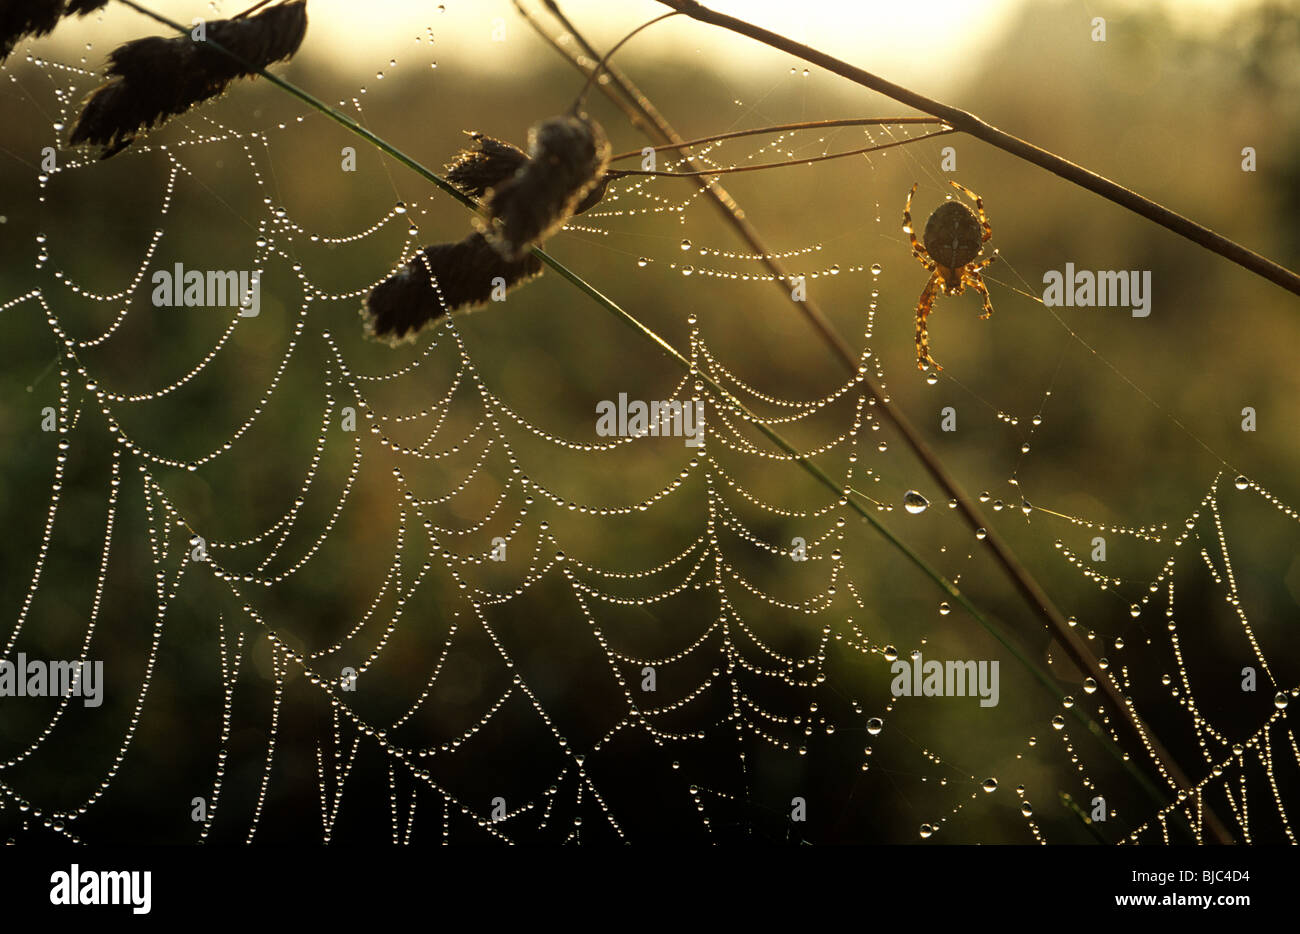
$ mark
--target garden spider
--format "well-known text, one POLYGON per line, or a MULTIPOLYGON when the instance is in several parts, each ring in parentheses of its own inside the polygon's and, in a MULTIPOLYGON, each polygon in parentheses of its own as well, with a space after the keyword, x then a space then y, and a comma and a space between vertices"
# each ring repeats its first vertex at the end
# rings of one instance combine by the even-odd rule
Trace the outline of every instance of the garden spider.
POLYGON ((975 201, 978 215, 959 200, 947 201, 932 213, 926 224, 922 245, 914 233, 910 211, 911 201, 919 185, 914 183, 905 203, 903 230, 909 235, 913 254, 931 274, 916 307, 916 344, 919 369, 924 370, 928 364, 939 370, 943 369, 930 355, 926 322, 938 294, 960 295, 968 284, 982 296, 984 312, 980 319, 989 318, 993 311, 990 295, 979 271, 997 259, 997 251, 989 258, 976 262, 982 251, 982 244, 991 238, 992 232, 980 196, 954 181, 949 181, 952 186, 975 201))

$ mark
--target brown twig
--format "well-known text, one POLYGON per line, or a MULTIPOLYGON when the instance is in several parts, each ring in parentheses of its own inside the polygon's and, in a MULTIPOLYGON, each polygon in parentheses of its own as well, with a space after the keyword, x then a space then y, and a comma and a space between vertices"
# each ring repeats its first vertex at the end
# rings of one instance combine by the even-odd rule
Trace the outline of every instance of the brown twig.
MULTIPOLYGON (((1155 734, 1150 730, 1100 667, 1084 641, 1070 628, 1047 594, 999 536, 989 528, 981 513, 905 416, 894 406, 872 379, 864 374, 863 383, 877 399, 877 407, 894 425, 929 473, 954 501, 972 529, 986 529, 985 542, 1034 613, 1042 618, 1077 666, 1093 677, 1108 704, 1157 764, 1165 778, 1180 791, 1195 787, 1155 734)), ((676 149, 687 145, 649 101, 613 64, 604 67, 625 101, 600 85, 637 127, 676 149)), ((786 300, 792 298, 783 284, 790 276, 776 260, 730 196, 719 184, 697 179, 697 183, 746 242, 761 256, 786 300)), ((835 59, 733 18, 711 12, 692 0, 659 0, 695 19, 732 29, 764 42, 766 36, 834 63, 835 59)), ((809 299, 794 303, 849 372, 858 372, 857 356, 815 303, 809 299)), ((950 118, 963 112, 942 106, 839 62, 840 66, 909 96, 895 98, 937 117, 958 129, 967 129, 950 118), (944 110, 941 114, 916 103, 922 101, 944 110)), ((553 0, 542 0, 543 4, 595 62, 602 59, 553 0)), ((1208 804, 1201 811, 1209 833, 1218 843, 1231 844, 1235 840, 1208 804)), ((582 73, 590 71, 539 28, 539 32, 582 73)), ((1078 167, 1072 167, 1122 192, 1127 191, 1078 167)), ((1074 165, 1034 147, 1029 147, 1067 167, 1074 165)), ((514 5, 531 24, 538 26, 518 0, 514 5)), ((1175 214, 1130 192, 1131 196, 1177 218, 1175 214)), ((1256 255, 1225 241, 1250 256, 1256 255)), ((968 114, 969 120, 985 125, 968 114)))
POLYGON ((633 176, 645 176, 679 178, 706 177, 766 170, 776 168, 806 165, 874 152, 922 141, 957 132, 955 129, 948 128, 923 135, 846 151, 798 159, 741 166, 733 166, 685 172, 677 172, 642 170, 610 170, 606 172, 606 177, 613 178, 633 176))
MULTIPOLYGON (((758 135, 765 135, 802 130, 874 125, 940 124, 940 119, 929 117, 887 117, 883 118, 852 118, 817 121, 807 121, 768 126, 713 135, 680 142, 649 147, 655 152, 679 150, 705 144, 758 135)), ((637 149, 611 156, 611 162, 643 155, 645 150, 637 149)))

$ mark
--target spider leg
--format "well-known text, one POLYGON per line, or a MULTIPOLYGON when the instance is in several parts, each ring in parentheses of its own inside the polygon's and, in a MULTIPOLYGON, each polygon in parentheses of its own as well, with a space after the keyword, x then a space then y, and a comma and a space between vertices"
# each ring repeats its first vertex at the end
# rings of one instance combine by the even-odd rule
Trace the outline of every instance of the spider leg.
MULTIPOLYGON (((984 313, 979 316, 981 320, 989 318, 993 312, 991 297, 983 278, 976 268, 970 268, 962 278, 982 297, 984 313)), ((993 261, 994 257, 980 265, 986 265, 993 261)))
POLYGON ((932 273, 919 299, 916 312, 916 344, 919 370, 924 370, 927 362, 937 370, 943 369, 931 356, 929 350, 927 319, 932 311, 939 279, 937 273, 932 273))
POLYGON ((913 255, 929 270, 933 271, 935 263, 930 258, 928 253, 915 235, 910 210, 911 201, 918 187, 918 183, 914 183, 907 197, 904 212, 904 230, 909 236, 913 255))
POLYGON ((986 242, 992 237, 992 232, 991 225, 987 218, 981 197, 969 189, 954 181, 949 180, 951 185, 975 201, 979 221, 981 225, 983 233, 981 242, 986 242))

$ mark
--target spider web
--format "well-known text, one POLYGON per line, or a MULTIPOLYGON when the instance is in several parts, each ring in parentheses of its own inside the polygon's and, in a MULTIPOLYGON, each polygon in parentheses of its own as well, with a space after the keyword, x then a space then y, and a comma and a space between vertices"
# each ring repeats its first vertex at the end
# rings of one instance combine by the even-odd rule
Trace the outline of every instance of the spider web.
MULTIPOLYGON (((8 839, 137 840, 639 841, 659 836, 807 840, 1174 841, 1211 806, 1243 841, 1295 840, 1291 803, 1300 753, 1286 707, 1297 686, 1281 629, 1238 553, 1233 531, 1270 524, 1293 543, 1297 510, 1215 454, 1198 502, 1160 517, 1107 489, 1080 498, 1081 479, 1034 473, 1034 452, 1079 415, 1068 373, 1174 418, 1055 311, 1046 313, 1005 246, 991 276, 999 318, 1036 315, 1061 351, 993 402, 950 369, 922 379, 874 333, 888 313, 905 335, 922 272, 905 257, 893 163, 925 178, 917 204, 949 194, 930 142, 855 161, 853 173, 876 213, 820 242, 793 243, 776 253, 815 292, 853 304, 862 370, 844 379, 780 359, 780 341, 811 342, 787 306, 751 325, 731 312, 774 290, 761 257, 735 247, 689 182, 625 179, 554 242, 579 269, 592 256, 675 297, 670 308, 642 308, 692 362, 685 375, 603 320, 551 275, 474 316, 443 320, 412 345, 392 349, 365 341, 355 309, 417 247, 464 228, 462 210, 381 170, 322 211, 291 167, 334 156, 350 139, 278 97, 261 95, 253 114, 203 110, 108 164, 65 151, 32 196, 29 284, 0 303, 10 356, 7 411, 29 453, 8 468, 6 580, 5 658, 105 659, 105 703, 88 709, 76 697, 8 698, 0 759, 0 826, 8 839), (970 445, 1008 492, 980 495, 998 525, 1046 575, 1123 694, 1177 749, 1196 786, 1156 803, 993 641, 739 414, 705 394, 702 373, 726 387, 881 516, 980 606, 1018 617, 984 549, 902 449, 863 380, 891 386, 888 359, 909 402, 957 399, 970 445), (252 268, 263 274, 263 313, 149 308, 149 272, 181 261, 188 268, 252 268), (926 658, 1001 659, 1003 704, 891 695, 891 662, 920 652, 926 658), (624 391, 633 399, 691 399, 705 408, 705 439, 595 436, 592 403, 624 391), (97 238, 130 242, 134 263, 103 268, 97 238), (1121 554, 1100 566, 1086 556, 1094 532, 1121 554), (152 204, 152 230, 128 222, 131 199, 152 204), (1244 665, 1258 669, 1257 692, 1230 694, 1244 665), (50 406, 58 430, 34 436, 35 412, 50 406), (901 505, 918 488, 934 502, 915 514, 901 505), (1106 822, 1083 820, 1098 794, 1106 798, 1106 822)), ((97 78, 82 64, 15 55, 2 74, 48 117, 35 137, 52 142, 97 78)), ((780 134, 693 150, 704 165, 758 163, 907 138, 913 127, 780 134)), ((1121 742, 1093 684, 1060 662, 1046 633, 1037 647, 1078 706, 1121 742)), ((931 339, 941 360, 964 325, 942 300, 931 339)), ((419 36, 400 68, 433 65, 431 29, 419 36)), ((378 94, 338 102, 364 122, 378 94)), ((1205 444, 1178 422, 1177 443, 1199 455, 1205 444)), ((777 197, 766 180, 740 200, 777 197)), ((763 124, 756 104, 738 119, 763 124)))

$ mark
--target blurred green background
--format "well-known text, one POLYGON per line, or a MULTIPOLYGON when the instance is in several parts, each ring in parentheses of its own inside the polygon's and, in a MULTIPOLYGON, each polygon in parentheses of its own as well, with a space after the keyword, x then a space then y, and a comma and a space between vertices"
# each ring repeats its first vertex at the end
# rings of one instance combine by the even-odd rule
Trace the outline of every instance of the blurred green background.
MULTIPOLYGON (((358 728, 381 729, 406 762, 361 738, 331 838, 390 839, 389 801, 420 800, 413 840, 480 841, 493 797, 531 810, 500 825, 515 840, 737 839, 915 843, 922 823, 942 826, 931 842, 1115 841, 1153 816, 1151 800, 1079 724, 1053 731, 1060 705, 962 610, 940 614, 941 592, 792 464, 737 451, 715 407, 708 408, 709 455, 670 495, 637 510, 686 471, 693 453, 676 439, 650 439, 597 454, 544 440, 505 413, 558 438, 590 445, 599 399, 666 399, 683 374, 649 344, 551 272, 496 305, 395 349, 365 339, 358 313, 364 295, 416 246, 464 237, 471 216, 410 172, 272 87, 248 82, 107 162, 59 149, 59 170, 42 188, 37 164, 85 95, 110 44, 152 29, 117 10, 31 46, 0 69, 0 281, 1 605, 28 657, 77 657, 94 614, 88 655, 105 660, 107 700, 95 711, 74 704, 28 756, 58 702, 0 699, 1 829, 6 838, 40 837, 107 788, 66 830, 85 840, 197 840, 190 800, 223 789, 209 838, 275 840, 320 840, 319 753, 331 801, 358 728), (35 299, 4 305, 38 287, 69 338, 90 340, 131 307, 109 338, 76 354, 98 388, 161 397, 105 405, 133 449, 119 447, 84 375, 71 371, 69 451, 38 591, 24 612, 42 546, 60 436, 40 431, 42 408, 60 405, 60 343, 35 299), (228 310, 151 308, 149 276, 157 268, 249 269, 266 248, 261 315, 231 328, 228 310), (885 645, 933 658, 1001 660, 1001 702, 890 697, 885 645), (330 679, 348 664, 363 672, 343 711, 292 663, 278 704, 270 631, 330 679), (221 567, 275 582, 228 584, 185 558, 190 531, 168 519, 158 493, 208 542, 258 541, 211 552, 221 567), (362 397, 382 418, 383 437, 437 458, 398 454, 366 430, 343 431, 341 409, 362 397), (228 722, 222 720, 221 634, 243 653, 228 722), (1102 794, 1117 814, 1090 829, 1060 800, 1102 794), (802 565, 754 546, 734 525, 783 550, 796 535, 816 544, 802 565), (102 551, 115 459, 121 477, 107 558, 102 551), (639 691, 643 660, 662 658, 655 695, 639 691), (495 535, 510 538, 506 563, 481 562, 495 535), (787 821, 793 796, 808 800, 806 823, 787 821), (642 725, 628 707, 669 708, 642 725), (340 171, 345 146, 357 148, 357 172, 340 171), (272 711, 278 737, 263 786, 272 711), (304 302, 304 281, 335 297, 304 302), (627 600, 604 601, 570 580, 627 600)), ((954 135, 862 157, 723 178, 746 215, 847 338, 960 481, 1067 615, 1075 617, 1174 754, 1199 778, 1272 715, 1274 691, 1296 687, 1300 575, 1295 516, 1231 480, 1246 475, 1288 509, 1298 500, 1296 297, 1136 216, 970 138, 954 135), (931 321, 932 351, 946 369, 932 386, 914 369, 913 313, 926 273, 910 256, 900 212, 914 180, 918 224, 946 197, 949 176, 983 196, 1002 260, 987 272, 996 314, 978 322, 978 297, 940 298, 931 321), (1152 271, 1151 317, 1109 309, 1045 309, 1038 301, 1044 271, 1075 267, 1152 271), (1172 618, 1191 685, 1189 698, 1169 636, 1172 618), (1243 666, 1261 668, 1257 693, 1239 690, 1243 666), (1095 535, 1107 538, 1105 567, 1088 560, 1095 535), (958 431, 938 430, 943 407, 957 410, 958 431), (958 171, 940 172, 941 148, 952 145, 958 171), (1258 430, 1240 430, 1244 406, 1257 410, 1258 430)), ((902 36, 806 3, 810 40, 859 28, 861 43, 830 49, 1114 179, 1293 269, 1300 266, 1300 11, 1294 3, 1249 4, 1211 19, 1117 6, 1099 44, 1082 3, 1008 5, 966 45, 941 20, 902 36), (1258 171, 1242 172, 1242 147, 1256 148, 1258 171)), ((729 278, 765 272, 689 181, 622 182, 546 249, 685 352, 695 323, 710 356, 761 394, 815 401, 843 385, 837 362, 771 283, 729 278)), ((505 2, 395 9, 346 49, 331 6, 316 6, 304 50, 281 72, 436 170, 452 158, 469 128, 523 144, 530 124, 569 107, 583 81, 505 2)), ((632 41, 617 61, 685 138, 793 121, 906 114, 900 106, 751 42, 677 18, 632 41)), ((867 422, 858 435, 853 487, 890 507, 879 518, 1046 664, 1051 640, 892 429, 867 422), (935 504, 914 517, 900 507, 909 488, 935 504)), ((853 128, 726 143, 720 162, 820 155, 891 138, 853 128)), ((801 447, 818 448, 853 426, 857 392, 777 429, 801 447)), ((1258 755, 1243 758, 1255 841, 1285 839, 1258 755)), ((645 3, 573 17, 601 49, 661 8, 645 3)), ((589 106, 620 152, 646 143, 609 101, 593 93, 589 106)), ((1278 748, 1273 779, 1284 803, 1298 787, 1295 759, 1278 748)), ((856 449, 840 443, 817 462, 842 477, 856 449)), ((1052 660, 1063 688, 1094 713, 1074 674, 1052 660)), ((1217 782, 1209 799, 1224 818, 1231 810, 1217 782)), ((160 4, 180 20, 200 5, 160 4)))

